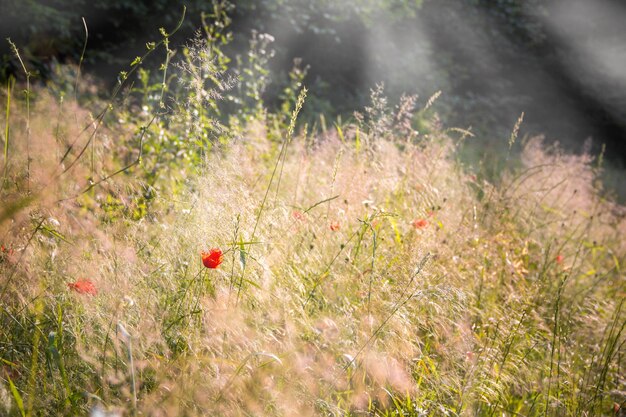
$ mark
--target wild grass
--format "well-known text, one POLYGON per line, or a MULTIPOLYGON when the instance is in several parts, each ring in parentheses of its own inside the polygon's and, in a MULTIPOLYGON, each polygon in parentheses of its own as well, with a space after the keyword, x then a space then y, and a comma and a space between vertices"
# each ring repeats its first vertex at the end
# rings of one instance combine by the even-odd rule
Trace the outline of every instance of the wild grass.
POLYGON ((262 106, 260 85, 251 86, 254 102, 226 119, 216 102, 227 94, 228 76, 204 77, 219 53, 198 43, 187 51, 182 83, 163 83, 119 90, 123 100, 106 101, 107 115, 97 116, 98 100, 88 93, 59 95, 58 85, 37 88, 18 98, 19 83, 2 91, 6 120, 1 222, 0 414, 12 415, 184 415, 579 416, 616 415, 624 404, 624 366, 626 281, 622 269, 626 252, 624 207, 602 198, 597 167, 589 156, 571 156, 534 138, 525 141, 523 156, 496 178, 486 178, 487 168, 462 166, 457 155, 460 144, 471 132, 447 128, 425 108, 434 102, 406 96, 395 109, 384 100, 382 88, 374 90, 372 106, 353 121, 322 132, 295 125, 305 94, 290 95, 289 113, 273 114, 262 106), (200 252, 219 247, 225 256, 217 269, 204 268, 200 252), (74 284, 82 277, 94 283, 97 294, 80 293, 74 284), (416 116, 420 118, 420 133, 414 129, 416 116))

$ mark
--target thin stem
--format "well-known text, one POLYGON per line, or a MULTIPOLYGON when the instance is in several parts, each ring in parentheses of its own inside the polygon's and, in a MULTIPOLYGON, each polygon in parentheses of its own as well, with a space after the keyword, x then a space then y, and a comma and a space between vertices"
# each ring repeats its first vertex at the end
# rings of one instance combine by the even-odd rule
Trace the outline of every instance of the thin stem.
MULTIPOLYGON (((292 117, 287 136, 283 142, 279 155, 274 167, 260 207, 259 212, 257 215, 253 231, 249 240, 253 242, 267 200, 272 184, 282 158, 283 152, 285 152, 288 144, 289 143, 295 129, 295 122, 304 102, 307 92, 306 86, 302 88, 295 108, 292 114, 292 117)), ((246 264, 243 268, 239 284, 236 301, 238 304, 246 270, 246 264)))
POLYGON ((81 73, 81 68, 86 50, 88 41, 89 34, 85 18, 83 17, 82 16, 82 21, 84 26, 85 34, 85 39, 78 66, 74 89, 75 101, 78 102, 77 96, 78 88, 79 81, 81 73))
POLYGON ((30 81, 31 73, 27 70, 25 65, 19 53, 17 46, 9 39, 7 39, 14 53, 18 59, 26 76, 26 88, 25 92, 26 100, 26 140, 27 162, 27 173, 26 177, 27 181, 27 192, 30 192, 30 165, 31 161, 30 152, 30 81))
POLYGON ((9 126, 11 99, 11 94, 16 80, 12 77, 7 80, 7 102, 6 106, 5 127, 4 159, 3 178, 3 188, 6 183, 7 179, 9 162, 9 158, 10 130, 9 126))

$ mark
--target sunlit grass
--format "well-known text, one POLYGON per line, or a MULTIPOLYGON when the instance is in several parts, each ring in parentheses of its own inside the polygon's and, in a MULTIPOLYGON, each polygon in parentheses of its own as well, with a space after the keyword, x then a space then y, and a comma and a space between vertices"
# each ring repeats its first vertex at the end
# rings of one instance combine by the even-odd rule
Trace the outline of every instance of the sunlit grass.
MULTIPOLYGON (((55 95, 55 87, 38 88, 20 100, 17 86, 3 92, 3 110, 12 134, 5 148, 0 234, 1 360, 0 411, 10 415, 60 415, 109 413, 131 415, 332 415, 495 416, 611 415, 623 399, 626 282, 621 268, 626 254, 624 208, 601 197, 597 169, 590 157, 565 155, 557 148, 546 149, 538 139, 527 139, 521 159, 487 181, 488 167, 464 167, 456 153, 469 131, 445 128, 442 122, 419 109, 417 98, 405 98, 393 113, 378 88, 365 115, 321 132, 295 128, 303 93, 284 114, 271 114, 258 103, 218 126, 210 111, 180 94, 168 102, 161 84, 160 94, 128 91, 128 102, 110 101, 108 114, 99 119, 74 100, 55 95), (417 113, 422 132, 411 128, 417 113), (175 110, 163 112, 164 101, 175 110)), ((420 104, 429 108, 436 96, 420 104)))

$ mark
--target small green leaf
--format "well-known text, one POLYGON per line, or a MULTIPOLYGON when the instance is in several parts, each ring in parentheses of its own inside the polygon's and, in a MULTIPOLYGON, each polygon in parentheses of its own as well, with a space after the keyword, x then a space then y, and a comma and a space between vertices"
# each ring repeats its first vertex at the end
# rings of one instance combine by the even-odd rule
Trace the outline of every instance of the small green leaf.
POLYGON ((46 226, 41 226, 41 230, 50 236, 58 239, 63 241, 67 243, 71 243, 66 237, 56 230, 50 227, 46 226))

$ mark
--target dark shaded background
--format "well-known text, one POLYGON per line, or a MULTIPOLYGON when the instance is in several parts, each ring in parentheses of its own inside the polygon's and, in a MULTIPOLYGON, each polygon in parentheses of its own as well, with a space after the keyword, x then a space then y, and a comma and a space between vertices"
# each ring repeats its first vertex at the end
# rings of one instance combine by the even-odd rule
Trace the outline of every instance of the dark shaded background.
MULTIPOLYGON (((304 65, 310 66, 306 82, 311 92, 306 106, 310 115, 320 112, 349 115, 367 103, 370 88, 384 80, 389 97, 397 97, 403 92, 419 94, 423 102, 436 91, 443 90, 443 94, 436 107, 447 124, 472 128, 477 134, 475 141, 485 149, 504 149, 511 130, 521 112, 525 112, 522 134, 546 134, 547 141, 558 141, 571 153, 588 149, 597 154, 606 143, 606 158, 618 167, 626 165, 626 2, 614 0, 363 0, 334 2, 323 0, 236 0, 231 13, 234 38, 227 51, 232 55, 245 53, 252 30, 273 34, 276 54, 271 63, 274 82, 266 93, 266 102, 274 106, 295 57, 302 57, 304 65)), ((81 0, 31 1, 1 0, 0 26, 3 38, 11 37, 43 81, 50 73, 50 62, 78 62, 84 39, 81 17, 85 17, 90 30, 85 69, 112 86, 119 71, 144 51, 146 42, 159 39, 158 27, 173 28, 180 17, 183 2, 170 0, 141 1, 119 0, 95 1, 81 0)), ((188 11, 184 27, 174 38, 174 43, 183 44, 200 25, 200 12, 211 10, 211 1, 185 1, 188 11)), ((19 75, 16 61, 5 42, 0 49, 3 80, 11 73, 19 75)), ((164 57, 155 55, 153 65, 158 65, 164 57)))

